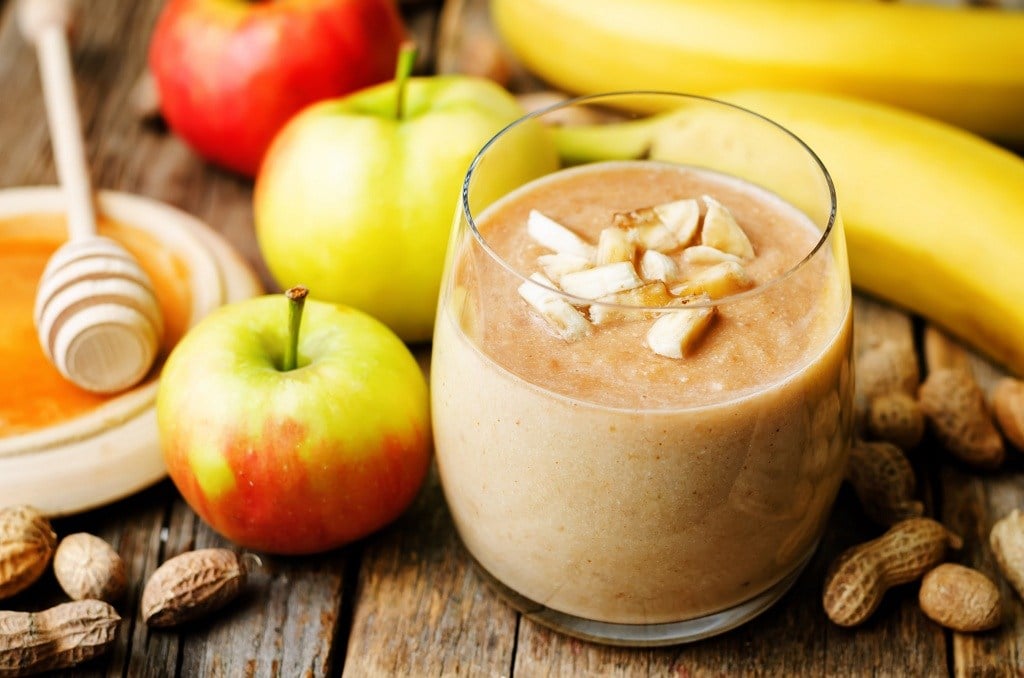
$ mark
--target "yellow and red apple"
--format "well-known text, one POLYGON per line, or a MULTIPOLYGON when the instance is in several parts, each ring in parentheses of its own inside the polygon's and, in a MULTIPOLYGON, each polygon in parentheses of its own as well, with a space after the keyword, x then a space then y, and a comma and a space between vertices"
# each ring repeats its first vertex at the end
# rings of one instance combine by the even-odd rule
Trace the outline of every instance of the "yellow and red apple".
MULTIPOLYGON (((513 96, 490 80, 457 75, 410 78, 400 71, 397 80, 313 105, 291 120, 275 139, 257 178, 254 203, 256 230, 260 251, 273 276, 283 288, 303 282, 325 299, 358 307, 381 320, 408 342, 424 341, 431 337, 447 242, 467 169, 475 155, 490 138, 524 113, 513 96)), ((536 177, 554 171, 558 161, 552 138, 540 123, 528 123, 500 151, 503 172, 488 173, 490 185, 474 188, 476 195, 496 198, 536 177)))
POLYGON ((394 71, 397 50, 406 32, 394 0, 170 0, 159 17, 150 43, 149 64, 159 91, 162 113, 172 129, 206 159, 249 176, 255 176, 260 162, 275 133, 300 109, 318 100, 339 96, 388 79, 394 71))
POLYGON ((365 536, 394 520, 412 502, 426 475, 432 448, 425 377, 407 347, 384 325, 356 309, 311 300, 302 305, 281 295, 268 295, 225 306, 206 317, 176 345, 163 368, 157 398, 157 418, 162 450, 169 474, 186 501, 215 531, 240 546, 269 553, 300 554, 329 550, 365 536))

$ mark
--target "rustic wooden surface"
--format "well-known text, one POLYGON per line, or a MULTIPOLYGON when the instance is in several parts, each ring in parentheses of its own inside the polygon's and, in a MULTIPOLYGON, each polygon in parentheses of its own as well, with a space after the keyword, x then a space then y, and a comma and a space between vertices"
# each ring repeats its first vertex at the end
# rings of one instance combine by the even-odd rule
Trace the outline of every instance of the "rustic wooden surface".
MULTIPOLYGON (((1024 676, 1024 605, 1003 583, 1005 622, 997 631, 971 636, 944 631, 919 614, 914 584, 892 591, 870 622, 853 631, 830 625, 819 604, 825 567, 840 550, 879 533, 863 515, 848 488, 842 490, 822 546, 792 591, 760 618, 728 634, 688 646, 646 650, 607 648, 558 636, 513 612, 475 577, 453 528, 434 475, 414 505, 397 523, 360 543, 318 557, 266 558, 240 602, 214 618, 176 632, 148 631, 136 615, 142 584, 162 560, 188 549, 225 543, 196 518, 167 481, 111 506, 57 522, 58 533, 87 530, 108 539, 126 560, 131 589, 119 609, 124 618, 114 652, 73 672, 85 676, 493 675, 497 676, 676 675, 945 675, 1024 676)), ((140 193, 169 203, 199 216, 225 235, 271 285, 252 234, 251 183, 203 163, 157 123, 140 124, 129 104, 160 3, 155 0, 91 1, 79 29, 73 56, 96 186, 140 193)), ((1024 506, 1024 458, 1017 453, 1000 473, 981 475, 949 462, 931 441, 913 455, 929 510, 965 537, 966 546, 959 558, 999 580, 986 544, 990 524, 1014 507, 1024 506)), ((0 2, 0 188, 55 183, 34 56, 15 30, 11 2, 0 2)), ((516 88, 524 75, 474 40, 487 24, 483 0, 451 0, 442 21, 440 0, 403 3, 403 12, 423 48, 419 69, 505 73, 516 88)), ((921 344, 921 323, 871 300, 857 299, 857 349, 885 337, 921 344)), ((5 606, 36 610, 61 599, 55 582, 51 576, 5 606)), ((991 382, 993 368, 972 357, 980 375, 991 382)))

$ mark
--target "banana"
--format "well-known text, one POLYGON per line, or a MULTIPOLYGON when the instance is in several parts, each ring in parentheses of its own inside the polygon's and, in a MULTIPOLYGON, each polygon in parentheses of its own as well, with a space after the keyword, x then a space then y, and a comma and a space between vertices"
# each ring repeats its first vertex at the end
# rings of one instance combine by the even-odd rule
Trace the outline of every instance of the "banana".
POLYGON ((805 89, 853 95, 904 107, 999 140, 1024 142, 1024 13, 964 6, 959 8, 852 0, 515 0, 492 0, 491 13, 500 35, 526 67, 553 85, 577 94, 620 90, 657 89, 703 94, 741 88, 805 89))
POLYGON ((577 298, 595 300, 613 294, 641 286, 644 281, 639 278, 632 263, 627 261, 609 264, 564 275, 561 281, 561 288, 567 293, 577 298))
POLYGON ((527 226, 529 236, 540 245, 552 250, 557 253, 571 255, 589 260, 593 259, 596 251, 594 246, 586 242, 574 232, 543 214, 535 210, 531 210, 528 217, 527 226))
POLYGON ((554 283, 539 273, 535 273, 530 276, 530 282, 523 282, 518 289, 519 295, 543 318, 559 337, 569 342, 576 341, 590 335, 591 325, 581 313, 550 288, 555 288, 554 283))
POLYGON ((683 358, 690 347, 702 336, 717 313, 717 307, 705 307, 707 308, 681 309, 662 316, 653 323, 646 336, 647 345, 656 353, 666 357, 678 359, 683 358))
MULTIPOLYGON (((820 157, 835 181, 838 204, 845 226, 852 280, 856 287, 923 315, 1018 374, 1024 377, 1024 159, 963 130, 882 104, 816 93, 749 90, 723 94, 718 97, 766 116, 794 132, 820 157)), ((729 125, 738 163, 771 162, 771 157, 745 151, 742 141, 748 130, 737 128, 737 119, 727 116, 721 121, 683 117, 680 113, 663 113, 644 120, 599 126, 563 127, 556 132, 560 150, 569 161, 638 157, 678 161, 684 145, 701 142, 716 124, 729 125)))
POLYGON ((746 234, 738 224, 730 212, 716 200, 706 194, 703 198, 707 209, 701 234, 701 244, 744 259, 752 259, 754 255, 754 250, 746 234))
POLYGON ((679 267, 675 259, 663 253, 653 250, 646 250, 641 257, 640 261, 641 275, 646 280, 655 280, 663 282, 674 282, 679 276, 679 267))

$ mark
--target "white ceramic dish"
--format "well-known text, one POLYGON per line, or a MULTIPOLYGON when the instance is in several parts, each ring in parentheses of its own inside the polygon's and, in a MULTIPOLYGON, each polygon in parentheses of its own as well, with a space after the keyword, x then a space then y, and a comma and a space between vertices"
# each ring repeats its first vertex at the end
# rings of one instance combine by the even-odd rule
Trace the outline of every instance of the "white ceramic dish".
MULTIPOLYGON (((0 505, 32 504, 51 516, 75 513, 120 499, 160 480, 166 473, 159 449, 154 406, 157 384, 155 379, 114 398, 81 417, 31 433, 0 438, 0 505)), ((187 265, 192 304, 189 328, 219 305, 260 294, 261 286, 253 271, 225 240, 194 217, 162 203, 138 196, 114 192, 99 192, 99 210, 115 220, 147 232, 187 265)), ((56 187, 7 189, 0 192, 0 219, 22 214, 63 212, 63 197, 56 187)))

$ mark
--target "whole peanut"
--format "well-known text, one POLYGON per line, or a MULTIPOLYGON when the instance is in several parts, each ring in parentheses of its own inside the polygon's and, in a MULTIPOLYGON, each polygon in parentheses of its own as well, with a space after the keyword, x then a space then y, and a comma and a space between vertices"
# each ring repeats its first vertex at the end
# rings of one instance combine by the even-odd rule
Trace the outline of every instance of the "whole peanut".
POLYGON ((894 444, 906 450, 916 447, 923 437, 925 429, 924 415, 917 400, 909 394, 902 392, 893 392, 876 397, 869 405, 866 426, 869 433, 874 437, 894 444))
POLYGON ((197 619, 222 607, 235 598, 243 588, 247 578, 247 571, 244 563, 237 553, 227 549, 203 549, 180 554, 168 560, 155 571, 144 588, 141 604, 143 619, 149 627, 169 627, 197 619))
POLYGON ((958 368, 941 368, 931 372, 918 391, 921 407, 940 441, 949 452, 966 463, 985 469, 995 469, 1002 464, 1005 454, 1004 444, 985 402, 983 393, 970 371, 958 368))
POLYGON ((0 611, 0 678, 29 675, 40 672, 71 667, 100 655, 107 651, 114 642, 120 618, 112 606, 102 601, 85 600, 58 605, 38 613, 0 611))
POLYGON ((912 346, 892 340, 887 340, 865 351, 857 360, 857 383, 859 415, 867 431, 872 437, 895 444, 904 449, 914 448, 920 441, 924 432, 924 417, 916 398, 920 380, 916 353, 912 346))
POLYGON ((56 543, 56 535, 53 531, 48 520, 36 509, 26 506, 17 506, 0 509, 0 599, 15 595, 35 582, 45 570, 53 554, 56 543))
POLYGON ((1024 513, 1016 509, 995 523, 990 532, 989 541, 997 563, 1003 575, 1024 601, 1024 513))
POLYGON ((87 533, 76 533, 62 539, 55 553, 53 566, 55 575, 63 590, 74 600, 95 599, 114 602, 122 597, 126 588, 126 576, 124 562, 115 550, 103 539, 87 533))
POLYGON ((976 632, 994 628, 1001 623, 1001 601, 998 587, 987 577, 979 571, 958 564, 946 563, 938 566, 924 576, 919 592, 919 604, 925 615, 945 627, 962 632, 976 632))
POLYGON ((938 522, 928 518, 916 517, 899 522, 877 539, 852 547, 839 556, 827 578, 823 598, 824 609, 833 622, 842 626, 854 626, 863 622, 877 609, 885 592, 893 586, 915 580, 944 559, 948 548, 959 549, 963 541, 938 522))
POLYGON ((920 377, 916 355, 912 346, 889 339, 870 348, 858 357, 856 362, 857 394, 869 402, 880 396, 894 392, 915 393, 919 385, 920 377))
POLYGON ((914 471, 902 450, 892 443, 879 441, 875 442, 856 441, 851 448, 845 475, 853 487, 867 516, 876 523, 890 525, 905 519, 922 515, 924 510, 923 504, 913 499, 916 483, 914 471))
POLYGON ((993 391, 992 400, 994 415, 999 426, 1008 441, 1019 450, 1024 451, 1024 381, 1007 377, 1000 380, 993 391))

